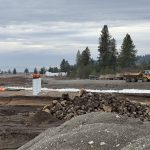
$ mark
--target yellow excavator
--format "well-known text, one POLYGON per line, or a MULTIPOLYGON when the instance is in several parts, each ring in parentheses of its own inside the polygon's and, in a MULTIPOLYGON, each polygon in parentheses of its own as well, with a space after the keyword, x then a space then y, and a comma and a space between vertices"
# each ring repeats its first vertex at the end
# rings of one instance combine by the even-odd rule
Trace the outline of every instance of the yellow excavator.
POLYGON ((127 82, 138 82, 138 80, 142 80, 142 82, 149 82, 150 80, 150 70, 146 70, 136 73, 126 73, 124 74, 124 78, 126 81, 127 82))

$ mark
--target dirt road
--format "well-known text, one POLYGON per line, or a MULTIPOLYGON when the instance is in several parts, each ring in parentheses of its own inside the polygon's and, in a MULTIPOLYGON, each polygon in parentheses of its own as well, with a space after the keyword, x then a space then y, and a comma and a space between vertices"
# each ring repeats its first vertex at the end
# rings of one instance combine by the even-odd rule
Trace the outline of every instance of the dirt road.
MULTIPOLYGON (((145 89, 150 90, 150 82, 140 82, 142 81, 131 83, 127 83, 126 81, 122 80, 91 80, 87 79, 83 80, 78 79, 74 80, 60 80, 52 78, 44 77, 42 77, 42 87, 53 88, 76 88, 97 89, 103 90, 112 89, 118 90, 125 89, 145 89)), ((32 79, 31 75, 22 75, 20 76, 16 75, 9 76, 11 75, 8 75, 4 76, 0 76, 0 86, 16 86, 27 87, 31 87, 32 85, 32 79)))
POLYGON ((150 88, 150 82, 140 82, 142 81, 131 83, 127 83, 126 81, 122 80, 87 80, 89 79, 83 80, 58 80, 47 78, 43 78, 42 86, 44 87, 51 88, 79 88, 94 89, 107 90, 111 89, 115 90, 130 89, 145 89, 149 90, 150 88))

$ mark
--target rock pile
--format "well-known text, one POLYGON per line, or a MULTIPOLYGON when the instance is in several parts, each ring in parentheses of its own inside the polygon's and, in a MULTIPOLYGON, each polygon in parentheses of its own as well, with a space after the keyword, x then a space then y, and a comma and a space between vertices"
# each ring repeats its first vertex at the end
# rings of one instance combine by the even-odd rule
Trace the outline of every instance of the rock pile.
POLYGON ((111 94, 101 94, 88 92, 82 91, 79 96, 76 96, 72 99, 70 99, 68 94, 63 94, 61 98, 61 100, 54 100, 51 105, 47 106, 46 106, 42 109, 45 110, 53 115, 57 118, 61 120, 69 120, 73 117, 80 115, 86 114, 87 113, 100 111, 107 112, 114 112, 120 115, 125 115, 129 117, 138 118, 143 121, 146 120, 150 121, 150 106, 148 105, 143 105, 139 103, 136 103, 131 101, 126 98, 116 97, 115 95, 111 94))

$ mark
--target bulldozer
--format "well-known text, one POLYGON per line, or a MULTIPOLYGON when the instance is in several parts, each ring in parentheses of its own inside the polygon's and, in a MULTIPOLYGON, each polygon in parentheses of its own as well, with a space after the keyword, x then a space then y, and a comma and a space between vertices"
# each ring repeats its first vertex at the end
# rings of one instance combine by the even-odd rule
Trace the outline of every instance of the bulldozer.
POLYGON ((150 80, 150 70, 146 70, 136 73, 126 73, 124 74, 124 78, 126 81, 127 82, 139 82, 137 81, 142 80, 142 82, 149 82, 150 80))

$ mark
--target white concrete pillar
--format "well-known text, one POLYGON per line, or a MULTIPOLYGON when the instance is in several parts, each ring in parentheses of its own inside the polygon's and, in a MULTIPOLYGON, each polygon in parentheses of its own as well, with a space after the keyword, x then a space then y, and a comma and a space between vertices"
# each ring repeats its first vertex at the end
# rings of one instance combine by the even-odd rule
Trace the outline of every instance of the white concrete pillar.
POLYGON ((38 95, 41 91, 41 78, 33 78, 32 82, 33 88, 33 94, 34 96, 38 95))

